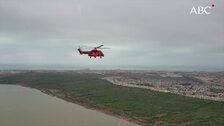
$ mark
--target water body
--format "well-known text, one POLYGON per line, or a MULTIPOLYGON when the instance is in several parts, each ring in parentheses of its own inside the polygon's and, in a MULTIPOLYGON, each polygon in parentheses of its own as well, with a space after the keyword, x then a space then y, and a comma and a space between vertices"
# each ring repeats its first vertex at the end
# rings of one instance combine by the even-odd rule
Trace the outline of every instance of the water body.
POLYGON ((38 90, 19 86, 15 85, 4 85, 0 84, 0 125, 3 126, 137 126, 136 124, 111 116, 92 110, 84 108, 82 106, 67 102, 61 99, 45 94, 38 90))

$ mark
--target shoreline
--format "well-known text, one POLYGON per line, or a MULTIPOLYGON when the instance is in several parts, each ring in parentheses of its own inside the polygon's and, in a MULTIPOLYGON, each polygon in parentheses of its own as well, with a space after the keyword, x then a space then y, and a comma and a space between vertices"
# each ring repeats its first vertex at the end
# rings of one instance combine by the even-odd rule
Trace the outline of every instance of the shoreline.
MULTIPOLYGON (((66 97, 64 97, 60 94, 64 92, 56 93, 49 91, 53 89, 41 89, 33 88, 36 89, 42 92, 43 93, 44 93, 51 96, 56 97, 65 101, 68 102, 75 104, 77 104, 87 109, 89 109, 100 112, 101 113, 103 113, 107 115, 110 115, 117 118, 126 120, 127 121, 134 123, 140 126, 145 126, 149 124, 144 123, 143 120, 136 118, 131 117, 126 115, 120 115, 115 113, 111 110, 107 108, 94 107, 89 104, 86 102, 77 100, 75 101, 68 97, 70 96, 66 96, 66 93, 64 94, 65 96, 66 97)), ((53 90, 55 90, 54 88, 53 90)))
MULTIPOLYGON (((115 117, 119 119, 122 119, 128 121, 132 123, 134 123, 140 126, 148 126, 152 124, 147 123, 142 119, 135 117, 128 116, 127 114, 120 114, 116 113, 108 108, 104 107, 106 108, 94 106, 93 106, 87 102, 84 101, 80 99, 77 98, 79 97, 75 97, 75 99, 71 97, 65 92, 61 91, 57 89, 46 89, 33 87, 26 85, 16 84, 12 84, 15 85, 21 86, 27 88, 35 89, 42 92, 43 93, 53 97, 56 97, 70 103, 79 105, 87 109, 89 109, 100 112, 101 113, 115 117)), ((8 85, 7 83, 6 85, 8 85)))

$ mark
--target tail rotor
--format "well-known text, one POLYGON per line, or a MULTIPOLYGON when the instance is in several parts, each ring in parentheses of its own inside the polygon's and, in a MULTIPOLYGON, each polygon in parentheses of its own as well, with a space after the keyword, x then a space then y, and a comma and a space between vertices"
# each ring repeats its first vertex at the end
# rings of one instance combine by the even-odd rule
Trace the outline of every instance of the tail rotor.
POLYGON ((82 53, 82 51, 80 45, 77 50, 78 50, 81 55, 82 53))

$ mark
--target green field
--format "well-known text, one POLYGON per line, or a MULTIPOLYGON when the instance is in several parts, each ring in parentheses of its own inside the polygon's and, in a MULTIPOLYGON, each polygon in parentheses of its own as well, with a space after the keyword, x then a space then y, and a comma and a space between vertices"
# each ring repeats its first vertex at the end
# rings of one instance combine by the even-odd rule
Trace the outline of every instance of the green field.
POLYGON ((40 89, 57 89, 63 92, 68 96, 67 100, 77 103, 85 104, 88 107, 106 110, 112 112, 117 115, 121 115, 129 118, 133 120, 137 119, 141 119, 142 124, 147 125, 157 124, 160 125, 179 125, 202 126, 224 126, 224 102, 220 102, 187 97, 169 93, 165 93, 159 92, 143 89, 133 88, 118 86, 112 84, 104 80, 100 79, 100 77, 92 74, 83 74, 72 72, 55 72, 29 72, 17 74, 0 75, 0 84, 18 84, 40 89))

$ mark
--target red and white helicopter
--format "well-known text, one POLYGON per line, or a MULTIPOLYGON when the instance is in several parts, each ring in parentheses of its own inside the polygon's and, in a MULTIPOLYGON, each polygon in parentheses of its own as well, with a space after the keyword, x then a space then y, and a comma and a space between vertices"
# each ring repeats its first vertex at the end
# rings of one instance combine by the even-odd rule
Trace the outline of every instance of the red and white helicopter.
POLYGON ((77 49, 81 55, 84 54, 88 55, 90 58, 92 57, 96 57, 94 58, 99 57, 101 58, 104 57, 104 53, 99 49, 110 49, 108 48, 100 48, 105 45, 99 45, 101 46, 93 47, 93 49, 89 51, 82 51, 80 47, 77 49))

